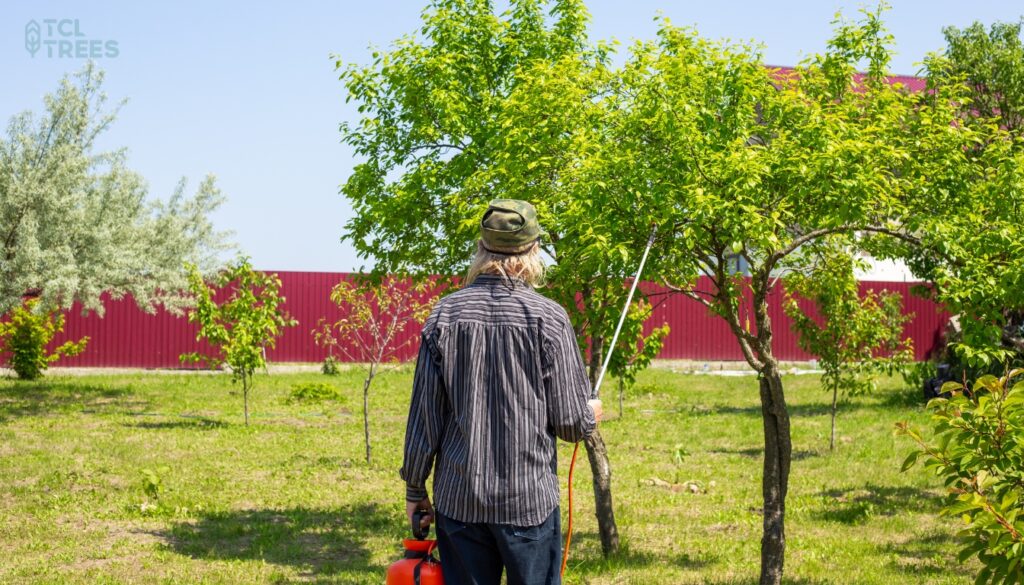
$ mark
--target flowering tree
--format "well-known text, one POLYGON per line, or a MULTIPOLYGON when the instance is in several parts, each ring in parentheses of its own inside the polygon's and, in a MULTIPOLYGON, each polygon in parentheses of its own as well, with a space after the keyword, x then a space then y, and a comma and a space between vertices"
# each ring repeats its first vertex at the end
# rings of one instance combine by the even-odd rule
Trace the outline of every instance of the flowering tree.
POLYGON ((366 280, 356 284, 343 280, 332 289, 330 298, 342 311, 342 317, 332 323, 321 318, 313 332, 316 342, 332 351, 336 350, 350 361, 366 366, 363 388, 363 419, 366 462, 371 465, 371 444, 369 428, 369 392, 374 379, 388 363, 395 363, 403 350, 417 339, 413 336, 401 336, 410 323, 424 323, 438 297, 434 284, 426 280, 416 281, 386 277, 377 282, 366 280))

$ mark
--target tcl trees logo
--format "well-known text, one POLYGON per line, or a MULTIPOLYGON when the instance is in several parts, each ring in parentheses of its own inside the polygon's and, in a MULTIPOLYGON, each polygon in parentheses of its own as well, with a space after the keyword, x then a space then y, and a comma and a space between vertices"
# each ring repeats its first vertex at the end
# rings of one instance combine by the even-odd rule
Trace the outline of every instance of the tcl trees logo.
POLYGON ((118 40, 88 38, 82 30, 78 19, 43 19, 41 23, 31 19, 25 26, 25 48, 33 58, 43 49, 45 57, 52 58, 90 59, 115 58, 119 56, 118 40))

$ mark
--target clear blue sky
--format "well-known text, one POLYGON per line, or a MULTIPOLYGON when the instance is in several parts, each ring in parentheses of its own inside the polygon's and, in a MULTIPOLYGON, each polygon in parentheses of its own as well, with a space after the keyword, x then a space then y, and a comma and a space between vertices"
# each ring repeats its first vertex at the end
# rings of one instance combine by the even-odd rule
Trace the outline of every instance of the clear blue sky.
MULTIPOLYGON (((107 74, 106 90, 111 97, 130 99, 116 124, 105 137, 104 147, 127 146, 132 167, 148 179, 152 196, 166 197, 183 175, 193 188, 207 173, 215 173, 228 200, 214 219, 219 228, 234 230, 237 241, 262 269, 348 271, 361 266, 353 250, 338 241, 351 208, 337 191, 354 164, 350 150, 339 142, 338 123, 356 115, 354 106, 345 104, 343 90, 328 55, 338 53, 348 62, 367 62, 369 45, 383 46, 417 27, 424 2, 403 0, 328 2, 188 2, 6 2, 0 9, 0 67, 3 83, 0 108, 4 121, 19 111, 41 108, 41 99, 64 73, 79 69, 86 59, 47 57, 45 47, 32 57, 25 47, 25 25, 31 20, 78 19, 81 39, 117 42, 117 57, 97 59, 107 74)), ((852 16, 863 3, 835 0, 746 1, 590 0, 592 38, 652 38, 658 10, 677 24, 695 24, 705 36, 762 41, 767 62, 784 66, 822 49, 833 14, 840 9, 852 16)), ((992 0, 895 0, 886 20, 897 42, 894 73, 914 73, 924 53, 942 47, 942 26, 1017 19, 1024 11, 1024 3, 992 0)))

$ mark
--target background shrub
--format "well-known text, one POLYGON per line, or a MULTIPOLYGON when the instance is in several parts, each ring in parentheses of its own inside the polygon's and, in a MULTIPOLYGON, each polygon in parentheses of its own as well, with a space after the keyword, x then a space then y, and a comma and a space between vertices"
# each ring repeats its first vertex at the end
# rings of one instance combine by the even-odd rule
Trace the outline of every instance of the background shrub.
POLYGON ((28 299, 23 305, 12 310, 9 322, 0 323, 0 351, 10 351, 8 365, 12 368, 20 379, 31 380, 41 377, 50 364, 64 356, 72 356, 80 354, 85 348, 89 338, 85 337, 77 341, 68 341, 49 352, 45 349, 55 335, 63 331, 65 317, 57 310, 44 311, 40 310, 37 299, 28 299))
POLYGON ((330 354, 323 362, 321 368, 322 373, 326 375, 337 375, 340 373, 339 362, 337 358, 330 354))
POLYGON ((327 401, 335 401, 340 402, 343 400, 343 396, 338 388, 326 383, 302 383, 292 385, 289 396, 285 402, 289 404, 298 403, 319 403, 327 401))

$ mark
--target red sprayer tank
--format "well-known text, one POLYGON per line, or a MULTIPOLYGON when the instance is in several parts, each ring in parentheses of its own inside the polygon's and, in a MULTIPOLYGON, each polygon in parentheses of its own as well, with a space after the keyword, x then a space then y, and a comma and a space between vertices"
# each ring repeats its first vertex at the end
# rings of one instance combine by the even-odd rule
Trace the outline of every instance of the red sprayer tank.
POLYGON ((404 553, 404 558, 390 565, 386 574, 386 585, 443 585, 443 580, 440 563, 432 554, 436 547, 436 540, 425 539, 430 529, 420 529, 421 512, 417 512, 413 517, 412 524, 414 539, 403 539, 404 553))

